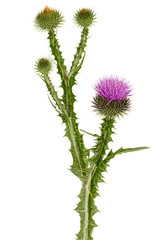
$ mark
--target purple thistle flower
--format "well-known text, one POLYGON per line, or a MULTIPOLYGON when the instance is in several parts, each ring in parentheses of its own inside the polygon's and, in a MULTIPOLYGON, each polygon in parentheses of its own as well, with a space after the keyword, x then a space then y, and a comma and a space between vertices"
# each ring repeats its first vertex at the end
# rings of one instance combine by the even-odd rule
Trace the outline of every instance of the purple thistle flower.
POLYGON ((107 102, 107 106, 111 101, 116 101, 114 100, 120 101, 123 99, 128 99, 128 96, 131 96, 131 90, 130 86, 126 83, 125 82, 123 78, 123 80, 119 80, 118 77, 111 77, 107 78, 101 79, 100 80, 95 86, 95 89, 98 95, 102 97, 106 100, 109 100, 109 102, 107 102))
POLYGON ((130 101, 129 97, 131 96, 131 92, 132 90, 129 84, 125 82, 124 78, 120 81, 118 77, 108 77, 110 78, 105 78, 101 79, 95 84, 94 89, 95 89, 97 94, 93 101, 95 109, 99 114, 104 115, 109 117, 113 117, 121 115, 127 112, 130 108, 130 101))

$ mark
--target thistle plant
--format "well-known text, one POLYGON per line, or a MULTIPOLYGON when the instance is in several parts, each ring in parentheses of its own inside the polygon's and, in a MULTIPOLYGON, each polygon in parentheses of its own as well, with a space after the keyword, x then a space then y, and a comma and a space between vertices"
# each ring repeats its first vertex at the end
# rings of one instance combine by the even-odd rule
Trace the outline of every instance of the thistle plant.
POLYGON ((117 77, 108 77, 102 78, 94 85, 95 95, 92 102, 94 111, 99 115, 102 120, 100 124, 100 133, 99 135, 80 130, 77 120, 77 114, 74 109, 75 97, 73 90, 73 87, 76 83, 76 77, 80 70, 84 61, 88 37, 90 28, 96 20, 96 14, 91 9, 79 9, 74 15, 74 22, 81 28, 81 38, 75 54, 69 72, 64 62, 57 37, 57 29, 61 26, 64 21, 64 16, 58 11, 45 6, 45 9, 38 14, 35 19, 35 25, 38 30, 48 32, 49 45, 54 59, 52 62, 51 58, 42 58, 37 60, 35 66, 37 73, 44 82, 48 90, 48 96, 52 105, 65 126, 65 135, 70 142, 70 150, 73 160, 70 170, 82 182, 82 187, 79 196, 79 202, 75 210, 79 213, 80 219, 80 230, 77 236, 76 240, 93 240, 92 234, 94 227, 97 226, 94 219, 94 214, 98 212, 98 210, 95 204, 95 199, 99 194, 98 184, 104 181, 103 173, 107 172, 107 168, 111 159, 112 159, 117 155, 146 149, 149 147, 121 148, 114 152, 109 148, 109 144, 112 140, 112 135, 115 129, 114 125, 117 117, 122 116, 128 113, 131 107, 131 101, 132 89, 129 83, 124 80, 117 77), (61 79, 61 87, 63 91, 61 98, 51 80, 51 72, 54 61, 57 71, 61 79), (95 140, 94 146, 89 149, 85 145, 83 137, 84 132, 85 133, 93 136, 95 140))

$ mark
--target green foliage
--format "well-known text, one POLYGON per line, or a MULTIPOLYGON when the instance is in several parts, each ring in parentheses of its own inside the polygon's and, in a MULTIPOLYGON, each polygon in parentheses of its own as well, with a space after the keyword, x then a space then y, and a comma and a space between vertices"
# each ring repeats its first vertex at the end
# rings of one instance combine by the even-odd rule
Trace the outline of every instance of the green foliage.
POLYGON ((58 11, 54 9, 50 9, 47 5, 45 8, 45 9, 38 14, 35 19, 35 26, 38 30, 43 31, 49 31, 54 29, 60 26, 61 26, 64 21, 64 19, 61 13, 58 11))
POLYGON ((119 149, 115 152, 114 153, 111 149, 107 156, 104 160, 105 161, 103 161, 105 165, 106 163, 107 162, 111 159, 115 157, 117 155, 130 152, 134 152, 142 150, 146 150, 150 148, 151 147, 143 147, 129 148, 125 148, 125 149, 121 147, 120 149, 119 149))
POLYGON ((131 148, 121 148, 114 152, 108 148, 108 143, 112 141, 111 135, 114 134, 114 128, 115 116, 119 116, 119 108, 123 113, 130 107, 129 102, 121 101, 123 102, 109 103, 107 106, 109 115, 105 115, 106 101, 104 106, 102 99, 94 98, 94 104, 98 111, 104 114, 105 116, 101 124, 100 131, 100 135, 92 134, 82 130, 81 131, 94 137, 95 139, 95 144, 91 149, 87 149, 84 144, 83 135, 79 129, 77 115, 74 110, 75 96, 73 92, 73 87, 76 83, 76 77, 80 70, 84 61, 89 31, 89 26, 91 26, 95 20, 95 16, 94 12, 88 9, 83 9, 79 10, 75 13, 74 18, 78 25, 82 27, 81 38, 69 72, 68 72, 63 59, 56 33, 55 28, 59 26, 63 21, 63 17, 58 11, 49 9, 47 6, 42 12, 37 15, 35 22, 38 28, 48 31, 48 36, 51 52, 54 57, 57 68, 57 72, 61 79, 61 87, 63 91, 63 94, 61 98, 53 85, 49 75, 52 68, 52 64, 50 60, 46 58, 39 59, 36 63, 36 70, 41 79, 44 81, 48 91, 48 97, 50 102, 61 118, 63 123, 66 125, 65 131, 65 135, 69 140, 71 145, 70 149, 73 159, 73 163, 70 170, 82 181, 82 188, 79 197, 80 201, 75 210, 80 214, 80 230, 77 236, 77 240, 93 240, 92 234, 94 227, 97 226, 94 220, 94 214, 98 212, 98 210, 95 204, 95 198, 99 195, 98 188, 98 184, 103 181, 104 183, 103 172, 106 172, 109 165, 109 161, 119 154, 147 149, 147 147, 131 148), (89 156, 92 151, 92 157, 89 156), (106 156, 106 151, 108 152, 106 156))

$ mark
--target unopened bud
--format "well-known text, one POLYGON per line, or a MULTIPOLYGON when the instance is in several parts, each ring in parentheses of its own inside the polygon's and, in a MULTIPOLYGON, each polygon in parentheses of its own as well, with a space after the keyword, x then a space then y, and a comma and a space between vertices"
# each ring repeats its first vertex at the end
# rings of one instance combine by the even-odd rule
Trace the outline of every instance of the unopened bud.
POLYGON ((77 24, 81 27, 89 28, 87 27, 89 27, 95 22, 96 16, 94 12, 95 11, 89 10, 91 9, 87 9, 83 8, 85 9, 81 9, 76 12, 74 16, 74 19, 77 24))
POLYGON ((49 31, 60 26, 64 21, 64 19, 61 13, 58 11, 54 9, 50 9, 47 5, 45 8, 45 9, 38 14, 35 19, 35 24, 36 28, 42 31, 49 31))
POLYGON ((37 72, 38 72, 44 75, 49 73, 52 69, 52 64, 50 60, 46 58, 43 58, 39 59, 36 63, 36 68, 37 72))

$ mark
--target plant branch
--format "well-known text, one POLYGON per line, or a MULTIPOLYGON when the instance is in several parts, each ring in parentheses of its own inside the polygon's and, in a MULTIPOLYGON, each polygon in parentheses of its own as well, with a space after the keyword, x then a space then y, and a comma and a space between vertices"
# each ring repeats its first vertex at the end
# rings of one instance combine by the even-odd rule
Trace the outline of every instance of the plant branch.
POLYGON ((104 169, 104 167, 102 163, 103 158, 107 149, 108 149, 108 144, 111 140, 112 142, 111 134, 113 133, 112 129, 114 126, 114 120, 112 119, 104 118, 101 127, 101 135, 97 136, 96 143, 95 147, 91 150, 94 152, 94 156, 90 159, 90 168, 88 169, 88 173, 83 183, 80 195, 79 194, 80 201, 76 209, 76 210, 79 214, 81 219, 81 225, 79 233, 77 235, 77 240, 93 240, 92 236, 93 228, 97 226, 93 218, 94 214, 99 211, 95 205, 95 204, 94 200, 97 195, 98 197, 98 183, 103 181, 102 171, 100 170, 104 169))
POLYGON ((78 73, 78 72, 80 69, 84 60, 85 54, 85 52, 84 52, 87 42, 88 38, 89 30, 88 28, 83 28, 81 35, 81 39, 79 44, 77 48, 76 54, 74 55, 74 59, 71 66, 69 73, 69 78, 71 78, 73 74, 74 76, 75 77, 78 73), (80 62, 82 58, 82 62, 80 64, 80 62), (83 59, 82 57, 83 55, 83 59))
POLYGON ((61 100, 58 96, 58 94, 55 89, 50 79, 48 74, 43 75, 43 78, 42 78, 45 83, 48 90, 51 96, 55 102, 58 107, 58 108, 62 114, 64 114, 66 117, 67 113, 63 104, 61 100))
POLYGON ((87 161, 85 159, 85 153, 86 153, 82 134, 80 134, 76 120, 77 120, 76 114, 74 111, 74 107, 75 97, 72 91, 73 86, 68 76, 67 70, 65 65, 64 64, 64 59, 62 58, 62 54, 60 51, 60 47, 54 31, 50 31, 49 34, 50 45, 53 56, 54 55, 57 65, 58 72, 62 80, 62 82, 61 86, 63 89, 63 95, 62 100, 63 102, 67 113, 65 122, 67 127, 66 130, 66 135, 69 139, 71 143, 71 152, 74 159, 73 165, 71 167, 71 171, 75 174, 80 177, 80 176, 84 175, 85 169, 87 165, 87 161))
POLYGON ((94 137, 100 137, 96 134, 93 134, 81 129, 80 130, 80 131, 85 133, 94 137))
POLYGON ((59 74, 61 78, 61 86, 63 89, 63 95, 62 100, 66 108, 66 110, 69 117, 71 114, 71 90, 69 84, 69 79, 67 69, 64 63, 64 58, 63 60, 62 54, 60 50, 60 46, 57 39, 56 34, 54 30, 53 30, 49 32, 49 36, 48 38, 50 42, 50 45, 51 51, 54 56, 55 60, 57 64, 58 75, 59 74))
POLYGON ((81 138, 79 138, 79 130, 75 131, 75 126, 70 116, 66 120, 66 127, 67 125, 66 131, 66 135, 69 139, 71 143, 71 151, 73 158, 73 165, 71 166, 71 170, 75 175, 81 179, 82 179, 85 173, 85 169, 86 165, 84 159, 84 150, 85 149, 81 148, 81 138))
POLYGON ((119 149, 115 152, 114 153, 111 149, 107 156, 104 160, 104 162, 103 160, 104 164, 109 161, 109 160, 113 158, 117 155, 125 153, 138 151, 143 150, 149 149, 151 147, 142 147, 128 148, 122 148, 122 147, 119 149))
POLYGON ((53 107, 59 114, 59 115, 63 114, 57 109, 57 107, 52 101, 50 98, 49 94, 48 93, 48 98, 50 102, 53 107))

